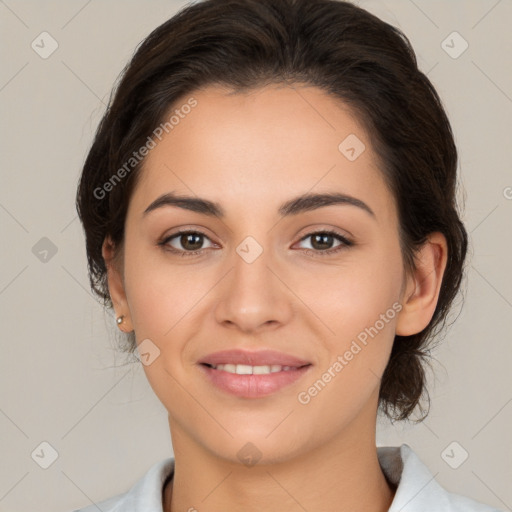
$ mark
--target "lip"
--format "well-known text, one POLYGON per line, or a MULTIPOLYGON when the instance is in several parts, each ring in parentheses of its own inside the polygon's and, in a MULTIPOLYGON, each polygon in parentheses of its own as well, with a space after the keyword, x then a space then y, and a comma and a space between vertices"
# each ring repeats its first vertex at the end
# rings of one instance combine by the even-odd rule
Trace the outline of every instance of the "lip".
POLYGON ((212 368, 203 364, 199 364, 199 369, 207 377, 208 381, 221 390, 235 396, 243 398, 261 398, 275 393, 297 381, 307 373, 311 369, 311 365, 304 366, 295 370, 281 371, 268 374, 244 375, 234 374, 212 368))
POLYGON ((312 366, 309 362, 287 354, 269 350, 263 350, 256 352, 251 352, 240 350, 229 350, 211 354, 200 360, 198 365, 200 370, 206 377, 208 381, 224 392, 243 398, 259 398, 273 394, 292 384, 308 373, 312 366), (244 375, 234 374, 213 368, 207 365, 218 365, 221 364, 242 364, 254 366, 272 365, 289 366, 295 368, 290 370, 275 372, 268 374, 254 374, 244 375))
POLYGON ((249 351, 234 349, 217 352, 206 356, 199 361, 200 364, 218 365, 221 364, 242 364, 254 366, 267 365, 276 365, 296 367, 298 368, 312 363, 291 355, 271 350, 249 351))

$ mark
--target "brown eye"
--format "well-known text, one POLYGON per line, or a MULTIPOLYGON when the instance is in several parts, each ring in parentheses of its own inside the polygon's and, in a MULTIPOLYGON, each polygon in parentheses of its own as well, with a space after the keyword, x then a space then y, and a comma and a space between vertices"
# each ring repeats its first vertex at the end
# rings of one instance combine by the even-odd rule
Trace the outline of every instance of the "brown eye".
POLYGON ((308 253, 316 255, 327 255, 336 253, 355 244, 342 235, 333 231, 320 231, 311 233, 302 238, 301 242, 311 238, 310 247, 305 249, 308 253), (333 244, 338 240, 339 244, 333 248, 333 244))
POLYGON ((181 231, 165 238, 159 245, 163 246, 166 250, 186 256, 200 254, 205 248, 203 245, 205 239, 209 240, 206 234, 199 231, 187 230, 189 231, 181 231))
POLYGON ((188 233, 186 234, 182 234, 178 235, 179 242, 185 249, 190 250, 197 250, 201 248, 202 242, 202 235, 195 233, 188 233))

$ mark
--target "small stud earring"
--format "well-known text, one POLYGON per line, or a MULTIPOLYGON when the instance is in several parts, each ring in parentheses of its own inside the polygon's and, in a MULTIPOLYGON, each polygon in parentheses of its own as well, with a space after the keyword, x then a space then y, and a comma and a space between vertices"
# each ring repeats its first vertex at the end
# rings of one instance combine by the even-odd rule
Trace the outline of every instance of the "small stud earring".
POLYGON ((119 326, 123 321, 124 319, 124 315, 122 315, 118 317, 117 317, 116 322, 119 326))

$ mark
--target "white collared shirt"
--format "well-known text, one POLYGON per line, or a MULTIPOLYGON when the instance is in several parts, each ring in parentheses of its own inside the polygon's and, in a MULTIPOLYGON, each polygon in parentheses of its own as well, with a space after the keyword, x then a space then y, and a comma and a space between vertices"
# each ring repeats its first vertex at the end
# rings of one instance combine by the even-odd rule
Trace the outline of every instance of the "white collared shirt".
MULTIPOLYGON (((463 496, 448 492, 438 484, 429 470, 407 444, 403 444, 399 447, 378 447, 377 452, 380 465, 388 480, 398 486, 392 503, 389 512, 502 512, 497 509, 480 503, 463 496)), ((127 492, 74 512, 97 512, 98 508, 104 512, 163 512, 162 493, 164 482, 174 469, 174 458, 168 458, 153 465, 141 479, 127 492)))

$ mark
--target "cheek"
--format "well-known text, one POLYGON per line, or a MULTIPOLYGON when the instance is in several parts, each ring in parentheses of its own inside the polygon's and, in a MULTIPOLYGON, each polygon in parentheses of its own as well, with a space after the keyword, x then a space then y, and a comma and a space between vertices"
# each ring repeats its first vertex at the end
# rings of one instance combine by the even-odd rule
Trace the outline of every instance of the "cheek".
POLYGON ((201 318, 205 318, 205 295, 212 287, 204 273, 192 271, 190 266, 182 266, 169 263, 151 247, 144 247, 143 243, 134 239, 133 244, 127 235, 124 269, 126 294, 137 344, 148 338, 157 348, 153 349, 159 356, 151 365, 144 365, 144 370, 150 383, 159 397, 173 392, 169 385, 173 376, 180 382, 186 379, 187 365, 191 364, 190 349, 188 341, 195 336, 201 325, 201 318))
MULTIPOLYGON (((390 248, 385 251, 366 251, 355 254, 352 259, 323 278, 319 275, 308 277, 309 284, 306 288, 314 291, 311 298, 311 303, 320 316, 334 333, 335 338, 344 343, 347 339, 355 337, 366 328, 374 325, 393 305, 399 301, 402 282, 402 267, 399 249, 390 248)), ((381 330, 390 331, 394 326, 396 307, 387 315, 386 320, 390 319, 381 330)))
POLYGON ((368 396, 378 384, 389 358, 394 339, 396 320, 402 307, 399 301, 402 282, 402 264, 399 246, 390 246, 380 251, 366 251, 357 258, 357 262, 340 269, 336 276, 331 276, 325 293, 318 293, 314 303, 319 315, 331 331, 331 336, 326 337, 327 349, 330 359, 318 373, 330 370, 330 374, 325 376, 325 380, 335 382, 332 388, 344 402, 364 402, 364 395, 368 396), (339 364, 333 369, 332 364, 338 360, 339 364), (358 395, 353 393, 353 389, 359 389, 358 395), (340 378, 336 379, 332 377, 333 373, 340 378))
POLYGON ((195 297, 194 284, 190 279, 190 274, 183 270, 179 266, 165 265, 165 258, 153 247, 145 246, 143 242, 127 235, 124 266, 125 289, 134 328, 138 341, 147 338, 161 339, 171 332, 173 327, 192 305, 191 298, 195 297))
POLYGON ((186 399, 179 384, 187 380, 186 369, 184 363, 187 341, 194 331, 190 327, 191 319, 197 325, 195 305, 200 297, 190 281, 190 277, 177 267, 163 264, 161 260, 148 250, 141 249, 134 244, 131 251, 127 242, 125 260, 125 288, 137 344, 148 344, 150 355, 150 363, 142 365, 149 383, 156 395, 168 410, 172 410, 186 399))
POLYGON ((340 278, 340 289, 326 298, 324 303, 318 304, 318 310, 330 314, 323 318, 334 334, 325 338, 327 357, 321 361, 314 375, 304 386, 297 397, 303 420, 303 426, 317 430, 319 435, 333 435, 364 410, 369 414, 373 409, 373 405, 368 409, 368 404, 373 400, 377 400, 381 378, 387 364, 393 344, 397 314, 402 306, 398 303, 400 278, 395 280, 388 268, 388 276, 383 276, 378 272, 352 273, 348 276, 340 278), (320 426, 316 424, 315 418, 330 418, 320 426))

